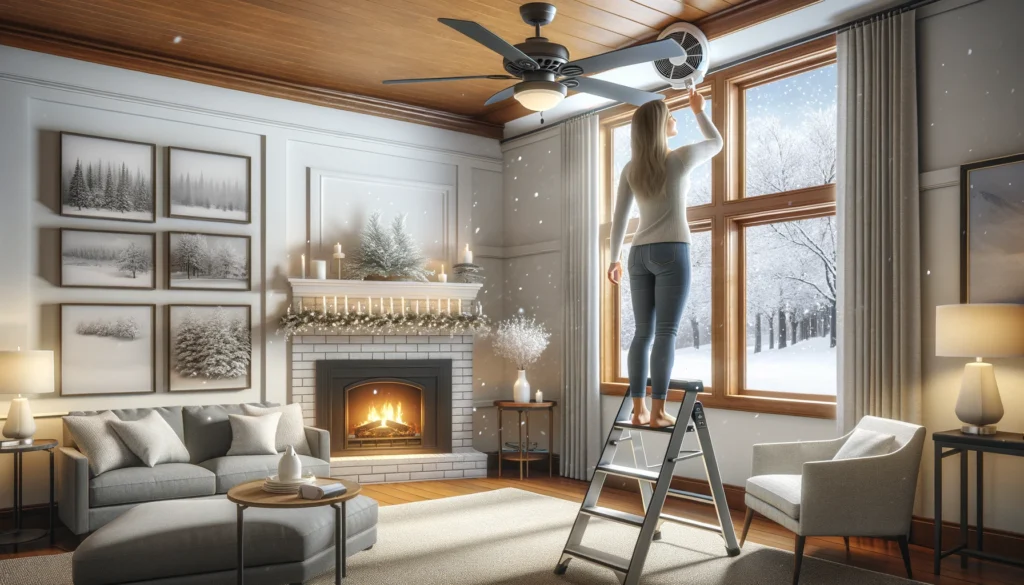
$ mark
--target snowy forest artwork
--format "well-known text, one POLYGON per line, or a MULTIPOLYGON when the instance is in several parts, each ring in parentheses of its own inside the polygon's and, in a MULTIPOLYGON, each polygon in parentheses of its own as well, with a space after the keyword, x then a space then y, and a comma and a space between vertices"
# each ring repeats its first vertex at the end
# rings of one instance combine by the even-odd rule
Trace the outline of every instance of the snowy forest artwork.
POLYGON ((62 132, 61 137, 61 215, 145 222, 155 222, 155 192, 154 187, 155 145, 62 132))
POLYGON ((173 289, 250 290, 250 239, 246 236, 234 236, 176 232, 169 232, 168 237, 169 260, 168 265, 169 279, 169 287, 173 289))
POLYGON ((216 153, 171 147, 168 150, 168 177, 169 217, 244 223, 250 223, 250 157, 216 153))
MULTIPOLYGON (((745 389, 827 395, 836 393, 836 301, 837 229, 835 217, 829 216, 743 227, 746 274, 742 276, 745 290, 745 389)), ((831 65, 745 90, 745 197, 752 197, 835 183, 837 159, 836 66, 831 65)), ((692 232, 690 248, 692 284, 677 339, 672 378, 697 379, 712 384, 712 301, 725 302, 724 296, 711 289, 711 231, 692 232)), ((620 375, 626 376, 625 357, 635 331, 627 273, 620 287, 620 375)), ((688 207, 712 202, 710 162, 692 171, 688 207)), ((675 111, 680 134, 670 141, 671 148, 703 139, 688 109, 675 111)), ((628 125, 613 129, 613 153, 616 182, 630 155, 628 125)))
POLYGON ((961 259, 962 281, 962 301, 978 303, 1020 303, 1024 300, 1024 218, 1024 154, 963 166, 961 186, 965 228, 962 232, 966 257, 961 259))
POLYGON ((67 229, 60 229, 61 249, 61 287, 135 288, 155 289, 155 234, 149 234, 67 229))
POLYGON ((61 309, 61 395, 121 394, 155 392, 155 305, 112 305, 62 304, 61 309))
POLYGON ((225 390, 244 389, 250 387, 251 357, 251 336, 250 307, 238 305, 226 306, 184 305, 170 305, 169 310, 169 391, 225 390))

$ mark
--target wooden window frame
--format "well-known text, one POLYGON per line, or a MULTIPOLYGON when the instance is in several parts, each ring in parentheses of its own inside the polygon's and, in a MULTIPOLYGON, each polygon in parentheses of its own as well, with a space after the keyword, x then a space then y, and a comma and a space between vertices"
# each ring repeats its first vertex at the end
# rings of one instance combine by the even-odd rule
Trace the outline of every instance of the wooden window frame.
MULTIPOLYGON (((700 399, 706 407, 755 412, 825 418, 835 418, 836 396, 744 389, 745 369, 746 311, 743 227, 754 225, 836 215, 836 186, 832 184, 773 194, 744 197, 745 118, 743 110, 744 90, 836 63, 836 37, 829 36, 739 65, 707 76, 697 89, 705 98, 713 100, 712 119, 726 141, 723 151, 712 160, 712 203, 688 208, 687 213, 691 231, 710 231, 712 240, 712 328, 716 332, 711 338, 712 375, 700 399)), ((603 316, 601 328, 601 394, 621 396, 628 390, 628 381, 620 376, 619 299, 616 289, 602 274, 601 312, 603 316)), ((601 113, 602 180, 601 229, 601 270, 610 263, 609 241, 614 197, 613 129, 629 123, 635 107, 624 104, 601 113)), ((668 90, 665 95, 670 111, 687 107, 689 100, 687 91, 668 90)), ((639 222, 634 217, 628 224, 626 241, 630 242, 639 222)), ((669 400, 680 400, 683 392, 670 390, 669 400)))

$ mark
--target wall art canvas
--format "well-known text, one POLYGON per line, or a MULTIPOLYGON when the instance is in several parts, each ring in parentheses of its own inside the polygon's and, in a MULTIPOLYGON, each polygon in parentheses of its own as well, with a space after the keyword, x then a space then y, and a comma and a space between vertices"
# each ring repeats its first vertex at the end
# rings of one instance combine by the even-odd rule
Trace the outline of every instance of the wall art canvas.
POLYGON ((83 217, 142 222, 155 222, 155 144, 144 143, 62 132, 60 162, 61 214, 65 216, 83 217))
POLYGON ((62 395, 126 394, 155 392, 155 305, 62 304, 60 310, 61 327, 60 358, 62 395))
POLYGON ((249 290, 251 266, 250 237, 178 232, 168 232, 168 280, 170 289, 233 290, 249 290))
POLYGON ((250 157, 170 147, 168 151, 168 213, 170 217, 241 223, 251 222, 250 207, 250 157))
POLYGON ((70 229, 60 229, 61 269, 61 286, 68 287, 156 289, 155 265, 156 235, 152 234, 70 229))
POLYGON ((169 391, 233 390, 250 388, 251 383, 251 324, 250 307, 243 305, 170 305, 168 311, 169 391))
POLYGON ((1024 202, 1024 154, 967 164, 961 167, 961 302, 988 303, 1024 303, 1024 202))

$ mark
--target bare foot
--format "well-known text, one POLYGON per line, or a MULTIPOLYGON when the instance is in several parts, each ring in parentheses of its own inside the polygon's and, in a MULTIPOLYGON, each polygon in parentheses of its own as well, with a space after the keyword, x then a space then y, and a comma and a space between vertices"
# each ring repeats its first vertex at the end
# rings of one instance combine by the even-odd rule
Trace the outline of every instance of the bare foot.
POLYGON ((660 428, 672 426, 676 423, 676 419, 663 412, 658 415, 652 416, 650 420, 650 428, 660 428))
POLYGON ((632 424, 637 425, 646 425, 651 421, 650 412, 645 411, 638 413, 634 413, 632 416, 632 424))

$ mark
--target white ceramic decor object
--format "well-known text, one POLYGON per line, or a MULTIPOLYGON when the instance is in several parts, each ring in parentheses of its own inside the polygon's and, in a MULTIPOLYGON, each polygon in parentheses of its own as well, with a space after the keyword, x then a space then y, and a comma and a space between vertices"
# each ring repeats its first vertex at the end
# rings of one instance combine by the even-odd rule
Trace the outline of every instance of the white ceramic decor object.
POLYGON ((530 384, 527 379, 525 370, 518 370, 518 378, 513 387, 513 400, 518 403, 529 403, 531 398, 531 389, 530 384))
POLYGON ((289 445, 280 460, 278 467, 278 479, 281 481, 291 481, 301 479, 302 464, 293 446, 289 445))

